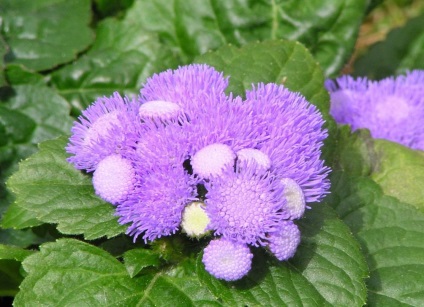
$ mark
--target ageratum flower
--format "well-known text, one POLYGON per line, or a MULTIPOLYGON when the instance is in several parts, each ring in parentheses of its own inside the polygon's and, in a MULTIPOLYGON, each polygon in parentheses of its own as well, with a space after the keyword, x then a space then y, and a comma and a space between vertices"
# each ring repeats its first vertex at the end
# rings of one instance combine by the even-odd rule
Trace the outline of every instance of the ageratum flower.
POLYGON ((159 101, 170 102, 179 105, 190 118, 199 114, 200 110, 204 110, 205 104, 217 104, 221 97, 225 97, 224 91, 228 85, 228 78, 224 78, 223 73, 216 70, 208 65, 194 64, 181 67, 175 70, 170 69, 148 78, 140 91, 140 100, 142 104, 151 101, 159 101))
POLYGON ((137 118, 138 107, 139 103, 134 100, 130 100, 127 98, 123 98, 116 92, 110 97, 102 97, 98 99, 90 106, 86 109, 74 124, 71 130, 71 136, 66 151, 71 155, 67 160, 78 169, 92 171, 96 169, 98 163, 109 155, 120 154, 122 150, 129 148, 134 145, 134 139, 133 134, 137 129, 139 121, 137 118))
POLYGON ((363 78, 355 79, 349 76, 343 76, 333 81, 327 81, 326 86, 331 96, 331 106, 330 113, 339 124, 349 124, 353 130, 364 128, 369 129, 373 138, 381 138, 400 143, 413 149, 424 150, 424 126, 422 122, 424 115, 424 71, 416 70, 403 75, 385 78, 379 81, 374 81, 363 78))
POLYGON ((323 129, 324 120, 316 107, 308 102, 302 95, 290 91, 281 85, 273 84, 259 84, 251 90, 246 92, 246 99, 245 104, 251 105, 257 128, 262 134, 266 133, 267 139, 255 147, 270 158, 270 170, 280 178, 292 178, 302 189, 306 202, 313 202, 320 201, 328 192, 330 183, 327 177, 330 170, 320 158, 323 141, 327 136, 327 130, 323 129))
POLYGON ((129 224, 127 230, 127 234, 133 236, 135 241, 140 234, 145 241, 152 241, 163 236, 168 236, 173 234, 179 229, 182 219, 182 213, 186 205, 192 201, 196 200, 196 186, 193 178, 185 172, 183 168, 174 168, 170 165, 157 165, 154 172, 139 170, 138 175, 138 181, 134 192, 130 194, 126 200, 117 206, 116 212, 119 217, 119 223, 124 224, 129 224))
POLYGON ((250 271, 253 255, 247 245, 222 238, 218 239, 212 240, 204 250, 202 261, 204 264, 207 271, 216 278, 228 281, 232 281, 240 279, 250 271))
POLYGON ((308 103, 304 97, 276 84, 260 84, 247 92, 245 99, 224 94, 229 81, 223 75, 207 65, 195 64, 157 74, 147 80, 136 102, 121 98, 117 93, 113 97, 100 99, 85 112, 75 126, 67 149, 73 156, 68 160, 78 168, 93 171, 93 183, 99 196, 115 205, 120 224, 128 224, 127 233, 136 239, 141 236, 146 242, 174 234, 181 229, 189 236, 198 237, 210 232, 216 236, 205 249, 203 260, 207 271, 218 278, 230 281, 240 279, 250 270, 252 255, 248 245, 265 247, 279 259, 284 260, 293 255, 300 241, 300 233, 291 220, 301 218, 308 202, 320 201, 328 191, 329 183, 327 177, 329 170, 320 158, 322 142, 328 132, 322 127, 324 122, 316 108, 308 103))
POLYGON ((281 222, 289 216, 284 212, 284 208, 286 201, 284 197, 284 187, 277 178, 268 172, 264 173, 255 163, 241 163, 234 172, 233 167, 227 167, 221 175, 213 177, 205 184, 207 191, 205 203, 206 203, 206 211, 210 219, 209 228, 214 230, 216 235, 221 235, 225 238, 238 242, 257 246, 265 244, 268 233, 277 231, 281 222))
POLYGON ((169 70, 155 75, 148 79, 141 90, 139 99, 142 105, 148 104, 152 101, 159 101, 178 105, 180 114, 185 114, 185 129, 190 140, 190 154, 192 155, 209 145, 217 143, 226 145, 235 151, 245 148, 252 148, 263 140, 262 131, 258 131, 255 118, 253 118, 250 106, 244 104, 240 96, 233 99, 232 95, 226 95, 224 91, 228 85, 228 79, 224 77, 222 73, 207 65, 194 64, 181 67, 175 70, 169 70))
POLYGON ((128 157, 132 162, 136 171, 136 180, 133 192, 129 194, 126 200, 116 206, 120 224, 129 224, 127 234, 132 235, 135 241, 140 234, 145 241, 152 241, 163 236, 168 236, 175 233, 179 229, 182 219, 182 214, 186 205, 197 199, 197 180, 185 170, 184 163, 187 158, 187 145, 184 131, 180 125, 156 126, 152 124, 148 124, 141 133, 136 149, 128 157))

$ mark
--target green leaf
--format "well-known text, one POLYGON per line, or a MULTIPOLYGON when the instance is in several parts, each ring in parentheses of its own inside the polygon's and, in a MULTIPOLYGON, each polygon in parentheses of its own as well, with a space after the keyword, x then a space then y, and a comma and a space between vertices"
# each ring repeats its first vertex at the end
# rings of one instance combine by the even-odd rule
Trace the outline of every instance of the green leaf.
POLYGON ((131 278, 140 273, 142 269, 147 267, 154 266, 156 267, 160 265, 160 260, 159 255, 152 251, 147 249, 141 248, 133 249, 128 251, 124 253, 123 257, 125 266, 131 278))
POLYGON ((354 71, 356 76, 367 76, 374 79, 380 79, 392 75, 399 74, 409 69, 424 69, 424 54, 422 51, 424 47, 424 33, 422 30, 424 27, 424 14, 408 21, 406 25, 400 28, 396 28, 389 33, 384 41, 375 44, 362 56, 358 58, 354 65, 354 71))
POLYGON ((27 257, 34 253, 34 251, 26 250, 18 247, 7 245, 0 244, 0 259, 5 260, 3 259, 13 260, 21 262, 27 257))
POLYGON ((69 132, 73 121, 69 114, 70 111, 67 102, 48 87, 37 84, 33 85, 29 84, 27 85, 18 85, 13 87, 14 92, 5 102, 2 108, 2 112, 9 112, 14 114, 6 114, 2 119, 6 121, 6 126, 18 129, 21 129, 21 125, 32 125, 32 134, 28 134, 28 128, 25 132, 26 136, 16 140, 15 130, 10 132, 11 137, 18 142, 29 140, 34 144, 69 132), (10 120, 9 116, 17 117, 10 120))
POLYGON ((424 282, 424 244, 422 239, 424 235, 424 213, 405 203, 400 202, 394 198, 383 194, 379 186, 371 180, 367 178, 351 176, 338 172, 333 174, 333 190, 331 195, 332 201, 341 217, 350 227, 360 242, 368 263, 370 271, 370 277, 367 282, 368 294, 368 299, 367 303, 371 306, 420 306, 424 300, 424 294, 422 286, 424 282))
MULTIPOLYGON (((2 213, 12 201, 12 197, 6 189, 4 183, 9 176, 17 169, 17 165, 19 161, 26 158, 37 150, 36 144, 42 141, 62 135, 69 132, 73 121, 69 115, 70 108, 67 102, 52 89, 43 84, 41 76, 24 69, 17 65, 10 65, 7 70, 7 78, 12 87, 5 88, 0 93, 0 132, 1 136, 0 147, 0 163, 1 167, 0 176, 0 213, 2 213)), ((34 220, 30 223, 33 226, 41 223, 34 220)))
POLYGON ((402 202, 408 203, 424 211, 424 156, 422 152, 408 148, 399 144, 384 140, 375 140, 375 158, 371 178, 382 187, 384 194, 395 197, 402 202))
POLYGON ((0 100, 2 103, 0 107, 0 123, 6 127, 6 136, 10 139, 10 143, 27 143, 36 144, 47 139, 53 138, 69 132, 73 119, 69 116, 70 110, 69 106, 65 100, 53 90, 42 83, 42 78, 38 75, 26 70, 19 66, 15 65, 11 65, 7 70, 9 83, 12 87, 0 93, 0 100))
POLYGON ((59 0, 4 0, 0 3, 1 31, 10 48, 5 58, 6 62, 20 64, 37 71, 47 70, 72 60, 92 43, 93 35, 89 25, 91 17, 89 0, 77 0, 73 1, 59 0))
POLYGON ((111 237, 124 232, 124 226, 118 224, 117 219, 114 215, 114 210, 113 206, 103 201, 95 195, 90 177, 77 170, 66 161, 67 156, 64 148, 68 142, 66 136, 61 138, 40 143, 40 151, 21 163, 18 172, 11 176, 7 183, 8 188, 16 195, 16 201, 10 206, 3 219, 3 226, 19 228, 21 224, 27 226, 29 218, 48 223, 57 223, 59 231, 65 234, 83 234, 86 239, 96 239, 104 236, 111 237), (22 215, 16 215, 18 211, 22 215))
POLYGON ((364 130, 360 129, 351 134, 348 126, 341 126, 338 132, 337 146, 335 152, 335 158, 333 162, 333 170, 341 170, 350 175, 355 176, 368 176, 376 182, 383 190, 384 194, 395 197, 401 201, 413 205, 422 211, 424 208, 424 191, 422 188, 424 185, 424 155, 422 151, 414 150, 394 142, 382 139, 372 139, 368 130, 364 130))
POLYGON ((14 306, 19 307, 34 303, 55 306, 80 306, 81 304, 91 306, 185 306, 220 306, 212 295, 201 286, 195 274, 193 274, 194 268, 190 261, 166 272, 151 273, 135 278, 130 278, 123 264, 106 252, 94 246, 72 239, 61 239, 56 242, 40 245, 40 252, 25 259, 22 266, 28 273, 14 302, 14 306))
POLYGON ((3 38, 0 32, 0 88, 6 86, 7 84, 7 82, 4 73, 5 66, 4 59, 5 54, 7 53, 8 47, 3 38))
POLYGON ((341 170, 351 175, 363 176, 367 176, 371 174, 375 158, 374 147, 374 140, 371 136, 369 130, 363 129, 359 129, 352 133, 350 127, 347 125, 342 125, 337 131, 337 137, 334 148, 334 160, 332 164, 332 170, 341 170))
POLYGON ((292 91, 299 92, 319 108, 321 112, 328 113, 329 107, 329 96, 324 87, 324 77, 321 69, 312 56, 304 46, 297 42, 280 40, 276 41, 269 41, 257 43, 251 43, 239 48, 231 45, 223 47, 214 52, 210 52, 195 59, 196 63, 205 63, 215 67, 218 71, 223 71, 225 75, 230 77, 230 83, 228 91, 243 96, 246 89, 251 89, 253 84, 261 82, 265 83, 274 82, 272 83, 282 84, 292 91))
POLYGON ((313 209, 308 211, 305 218, 300 221, 300 229, 302 233, 302 241, 294 258, 287 262, 279 262, 275 259, 260 252, 256 252, 252 269, 246 277, 234 283, 227 283, 211 277, 204 269, 199 256, 197 269, 199 277, 208 288, 227 305, 234 306, 273 306, 308 305, 321 306, 328 305, 351 306, 361 306, 365 303, 366 297, 365 278, 367 274, 367 268, 358 243, 352 236, 349 230, 337 217, 333 210, 324 204, 315 204, 313 209))
POLYGON ((154 73, 170 68, 176 67, 178 63, 174 54, 165 46, 160 43, 156 34, 148 33, 140 30, 140 16, 135 16, 118 20, 111 18, 105 20, 98 25, 96 35, 96 41, 87 54, 81 57, 72 65, 66 66, 54 72, 51 81, 53 86, 57 88, 58 92, 70 102, 76 110, 84 109, 100 96, 110 95, 115 91, 125 94, 138 94, 142 83, 148 77, 154 73))
POLYGON ((340 69, 346 62, 353 50, 356 38, 363 15, 367 7, 367 1, 363 0, 323 1, 309 1, 305 2, 276 0, 270 1, 257 1, 235 0, 220 1, 214 0, 209 1, 183 0, 154 0, 136 2, 130 13, 140 20, 141 29, 159 34, 162 42, 171 47, 183 58, 184 63, 191 62, 194 57, 227 44, 232 44, 239 46, 249 42, 271 39, 282 39, 299 40, 307 46, 325 69, 326 75, 337 74, 340 69))

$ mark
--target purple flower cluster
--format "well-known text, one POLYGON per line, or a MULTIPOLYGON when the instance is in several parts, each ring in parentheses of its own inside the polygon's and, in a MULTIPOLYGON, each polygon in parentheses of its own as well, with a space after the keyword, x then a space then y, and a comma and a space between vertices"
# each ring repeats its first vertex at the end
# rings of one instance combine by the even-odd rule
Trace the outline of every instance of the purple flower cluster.
POLYGON ((282 261, 293 256, 300 242, 300 232, 294 221, 302 217, 307 203, 320 201, 329 191, 328 174, 330 170, 320 158, 322 144, 328 133, 322 127, 324 122, 316 107, 310 104, 300 94, 291 92, 281 85, 271 84, 258 84, 246 93, 245 99, 225 94, 228 79, 211 67, 199 64, 186 66, 156 74, 147 80, 138 97, 133 99, 123 98, 117 93, 108 98, 100 98, 84 111, 72 128, 72 135, 66 149, 71 155, 68 160, 78 169, 93 172, 93 185, 97 195, 115 206, 120 223, 128 225, 127 233, 135 238, 142 237, 146 242, 181 231, 192 237, 213 236, 203 255, 203 262, 207 271, 215 277, 229 281, 240 279, 250 271, 252 259, 251 247, 263 247, 282 261))
POLYGON ((333 81, 328 79, 326 86, 331 96, 331 106, 330 113, 339 124, 349 124, 355 130, 362 128, 369 129, 373 137, 385 139, 396 142, 414 149, 424 150, 424 127, 422 123, 424 116, 424 70, 416 70, 396 77, 389 77, 379 81, 373 81, 366 78, 359 78, 355 79, 349 76, 343 76, 333 81))

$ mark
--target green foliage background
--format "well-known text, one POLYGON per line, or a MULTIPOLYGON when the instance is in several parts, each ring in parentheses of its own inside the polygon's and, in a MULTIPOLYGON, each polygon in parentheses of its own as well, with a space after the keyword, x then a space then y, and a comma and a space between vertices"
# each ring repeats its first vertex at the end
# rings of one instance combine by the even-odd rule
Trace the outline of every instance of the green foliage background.
POLYGON ((0 215, 0 304, 5 306, 13 301, 15 306, 170 306, 356 306, 424 306, 424 154, 384 140, 372 139, 366 129, 352 133, 347 126, 337 126, 329 114, 329 96, 324 87, 324 80, 346 72, 374 78, 381 78, 416 68, 424 69, 424 6, 418 1, 315 0, 309 1, 255 0, 127 0, 123 1, 101 0, 0 0, 0 215), (231 77, 228 91, 240 96, 255 82, 283 83, 291 90, 300 92, 323 113, 330 135, 323 150, 323 157, 331 168, 332 191, 321 204, 315 204, 299 222, 303 240, 294 258, 282 263, 256 249, 252 271, 240 281, 228 283, 213 278, 205 271, 201 262, 201 249, 208 241, 192 241, 180 235, 159 240, 150 246, 125 236, 125 227, 118 224, 112 206, 94 196, 90 178, 67 164, 64 148, 72 123, 78 114, 98 97, 118 92, 130 95, 137 94, 145 79, 154 73, 191 63, 207 63, 231 77), (400 16, 404 24, 392 30, 389 16, 400 16), (383 36, 367 42, 373 34, 383 32, 383 36))

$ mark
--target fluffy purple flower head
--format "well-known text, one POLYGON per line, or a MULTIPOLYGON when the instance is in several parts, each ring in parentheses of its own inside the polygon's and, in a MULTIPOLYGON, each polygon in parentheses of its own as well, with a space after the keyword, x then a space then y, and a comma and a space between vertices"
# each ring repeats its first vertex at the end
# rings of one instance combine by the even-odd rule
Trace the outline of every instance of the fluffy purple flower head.
POLYGON ((165 101, 177 104, 187 113, 190 118, 203 110, 205 100, 215 101, 215 103, 220 100, 220 97, 224 96, 224 92, 228 84, 228 78, 224 78, 223 73, 217 71, 212 67, 202 64, 191 64, 193 65, 182 66, 175 70, 170 69, 150 77, 143 86, 140 92, 140 99, 143 104, 150 101, 165 101))
POLYGON ((242 163, 237 165, 236 171, 231 167, 227 167, 221 175, 213 178, 204 184, 207 190, 205 204, 206 202, 206 211, 210 219, 209 228, 214 230, 216 235, 221 235, 225 238, 235 241, 256 246, 265 244, 267 233, 276 231, 279 227, 280 222, 288 217, 284 211, 285 201, 283 196, 284 188, 280 181, 269 172, 263 173, 255 163, 242 163))
POLYGON ((320 159, 323 141, 327 136, 327 131, 323 128, 324 120, 315 106, 310 104, 302 95, 290 91, 281 85, 273 84, 259 84, 251 90, 247 91, 245 104, 251 105, 253 109, 253 114, 257 128, 260 133, 266 133, 266 139, 255 147, 268 156, 270 160, 270 170, 281 178, 290 178, 297 182, 302 189, 306 202, 320 201, 329 191, 330 183, 327 177, 330 169, 324 165, 324 161, 320 159))
POLYGON ((281 223, 279 230, 273 233, 269 234, 268 241, 268 247, 271 252, 275 255, 278 260, 283 261, 293 257, 301 240, 301 236, 300 231, 296 225, 292 221, 288 220, 281 223))
POLYGON ((253 255, 247 245, 222 238, 210 241, 209 245, 204 250, 202 261, 204 263, 206 271, 207 271, 216 278, 228 281, 234 281, 240 279, 250 271, 252 262, 253 255))
POLYGON ((256 121, 252 116, 252 112, 250 106, 244 104, 240 97, 233 99, 232 95, 227 96, 224 92, 228 84, 228 79, 224 77, 222 73, 209 66, 200 63, 181 67, 175 70, 169 70, 155 75, 148 79, 140 92, 140 100, 142 107, 152 101, 164 101, 178 105, 180 109, 180 113, 185 115, 185 129, 190 139, 190 153, 194 154, 206 146, 216 143, 227 145, 235 151, 245 148, 252 148, 262 141, 261 132, 257 131, 256 121))
POLYGON ((400 76, 386 78, 379 81, 374 81, 363 78, 354 79, 348 76, 343 76, 333 81, 327 81, 326 86, 331 96, 331 106, 330 113, 339 124, 349 124, 355 130, 362 128, 369 129, 373 138, 382 138, 399 143, 414 149, 424 150, 424 126, 422 122, 424 115, 424 71, 416 70, 400 76))
POLYGON ((251 106, 244 103, 240 97, 235 98, 223 96, 218 100, 214 100, 206 99, 203 103, 202 111, 201 111, 190 117, 189 124, 186 125, 186 129, 190 137, 191 149, 192 155, 198 151, 209 145, 217 143, 227 145, 235 152, 244 148, 255 148, 259 144, 266 139, 265 134, 257 124, 252 112, 251 106))
POLYGON ((136 171, 136 181, 134 190, 125 201, 117 206, 117 213, 121 224, 130 223, 126 233, 133 236, 135 241, 140 234, 145 241, 152 241, 163 236, 174 234, 179 228, 182 218, 182 213, 186 205, 197 199, 197 180, 185 170, 183 164, 187 157, 186 138, 181 126, 176 125, 158 126, 150 125, 150 129, 144 131, 134 152, 129 157, 133 164, 136 171))
POLYGON ((119 217, 119 223, 124 224, 129 223, 127 234, 133 236, 135 241, 140 234, 145 241, 152 241, 163 236, 168 236, 174 234, 178 229, 182 220, 182 213, 186 205, 192 201, 196 200, 195 196, 197 195, 195 180, 185 172, 183 168, 174 168, 169 165, 158 165, 154 172, 140 170, 139 176, 135 191, 128 196, 127 200, 117 206, 117 214, 119 217))
POLYGON ((140 121, 137 118, 138 102, 123 98, 116 92, 110 97, 103 97, 98 99, 90 106, 86 109, 74 124, 71 130, 72 134, 68 145, 65 150, 73 156, 68 158, 68 162, 72 163, 77 169, 92 171, 96 169, 98 163, 106 157, 113 154, 119 154, 124 150, 134 145, 133 132, 140 121), (132 129, 127 128, 132 125, 132 129))
POLYGON ((97 167, 93 174, 93 184, 96 194, 106 201, 113 204, 117 204, 125 200, 134 188, 135 180, 135 172, 130 161, 118 155, 110 155, 99 162, 97 167))

